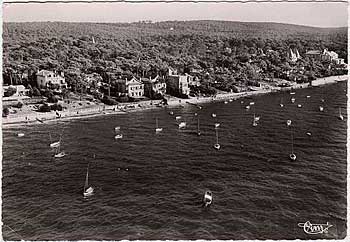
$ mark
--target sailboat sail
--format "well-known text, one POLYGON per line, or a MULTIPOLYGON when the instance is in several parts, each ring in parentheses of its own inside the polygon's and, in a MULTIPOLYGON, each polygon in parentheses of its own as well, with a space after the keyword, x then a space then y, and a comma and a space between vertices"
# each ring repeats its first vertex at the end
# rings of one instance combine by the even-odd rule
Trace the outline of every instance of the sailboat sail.
POLYGON ((84 189, 84 193, 88 187, 88 183, 89 169, 88 171, 89 167, 88 166, 87 170, 85 182, 84 189))

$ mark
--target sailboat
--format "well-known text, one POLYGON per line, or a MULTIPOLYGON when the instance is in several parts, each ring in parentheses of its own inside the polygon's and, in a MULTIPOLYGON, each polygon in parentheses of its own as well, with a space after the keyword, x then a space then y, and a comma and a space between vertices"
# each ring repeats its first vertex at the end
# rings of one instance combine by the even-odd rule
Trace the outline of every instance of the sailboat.
POLYGON ((291 128, 291 133, 292 145, 291 154, 289 156, 292 161, 295 161, 297 158, 295 154, 294 153, 294 144, 293 135, 293 131, 291 128))
POLYGON ((218 129, 215 129, 216 135, 216 144, 214 144, 214 148, 217 150, 221 149, 220 148, 220 145, 218 139, 218 129))
POLYGON ((291 120, 287 120, 287 126, 289 126, 293 123, 292 122, 291 120))
POLYGON ((213 198, 212 197, 212 192, 208 190, 208 191, 205 192, 203 199, 203 205, 206 207, 210 206, 212 203, 213 198))
POLYGON ((158 118, 156 118, 156 130, 155 128, 156 133, 158 133, 162 131, 163 129, 158 127, 158 118))
POLYGON ((186 126, 186 122, 180 122, 178 126, 180 130, 181 129, 184 129, 186 126))
POLYGON ((294 103, 295 102, 295 98, 291 98, 291 102, 294 103))
POLYGON ((255 115, 255 114, 254 112, 253 125, 255 128, 258 124, 259 119, 260 121, 260 117, 255 115))
POLYGON ((199 115, 197 115, 197 135, 200 136, 201 134, 199 124, 199 115))
POLYGON ((339 114, 338 118, 341 120, 344 120, 344 118, 342 114, 341 113, 341 108, 339 108, 339 114))
POLYGON ((319 106, 319 109, 322 113, 324 110, 323 106, 319 106))
POLYGON ((84 197, 87 197, 93 195, 94 189, 92 186, 89 186, 89 180, 88 182, 89 174, 89 166, 88 164, 87 170, 85 182, 84 187, 83 193, 84 197))
POLYGON ((61 158, 65 156, 66 155, 65 152, 60 150, 61 145, 61 141, 62 137, 61 135, 59 142, 58 140, 59 144, 56 149, 56 151, 54 157, 57 158, 61 158))
POLYGON ((60 144, 60 141, 54 142, 52 142, 51 132, 50 134, 49 132, 50 140, 50 147, 53 148, 58 148, 60 144))
POLYGON ((281 97, 280 106, 281 107, 283 107, 284 106, 282 100, 284 99, 282 98, 281 97))
POLYGON ((18 133, 17 135, 18 137, 22 137, 26 134, 22 133, 18 133))

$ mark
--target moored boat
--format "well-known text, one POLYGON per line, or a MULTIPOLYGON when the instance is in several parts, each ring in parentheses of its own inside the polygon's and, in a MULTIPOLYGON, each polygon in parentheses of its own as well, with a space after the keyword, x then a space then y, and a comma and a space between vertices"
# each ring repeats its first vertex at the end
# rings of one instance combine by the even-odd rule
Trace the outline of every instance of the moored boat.
POLYGON ((206 207, 210 206, 212 204, 213 198, 212 192, 208 190, 208 192, 207 190, 204 194, 203 201, 203 205, 206 207))
POLYGON ((179 129, 182 129, 186 127, 186 122, 181 122, 180 124, 179 122, 179 126, 178 124, 179 129))

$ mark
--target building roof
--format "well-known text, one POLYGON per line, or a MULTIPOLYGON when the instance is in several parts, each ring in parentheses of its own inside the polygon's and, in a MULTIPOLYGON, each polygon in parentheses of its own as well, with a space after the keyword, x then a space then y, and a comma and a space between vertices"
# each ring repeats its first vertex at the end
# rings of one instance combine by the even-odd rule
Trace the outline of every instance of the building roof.
POLYGON ((61 76, 60 73, 46 70, 41 70, 37 72, 37 76, 46 76, 50 74, 56 74, 57 76, 61 76))
POLYGON ((320 55, 321 53, 321 51, 317 50, 309 50, 311 51, 307 51, 306 54, 307 55, 320 55))
POLYGON ((144 84, 140 81, 142 80, 137 80, 134 76, 131 80, 127 80, 126 84, 129 85, 141 85, 144 84))

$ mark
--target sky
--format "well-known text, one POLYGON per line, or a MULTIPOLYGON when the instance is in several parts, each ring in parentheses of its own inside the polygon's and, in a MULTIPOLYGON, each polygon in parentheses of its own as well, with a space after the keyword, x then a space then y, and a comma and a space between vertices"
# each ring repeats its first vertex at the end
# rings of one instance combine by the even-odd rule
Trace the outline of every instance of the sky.
POLYGON ((289 3, 286 2, 282 3, 14 3, 4 3, 3 8, 3 22, 57 21, 72 22, 134 22, 142 20, 162 21, 171 20, 221 20, 251 22, 272 22, 287 23, 319 27, 347 27, 347 15, 348 3, 289 3))

